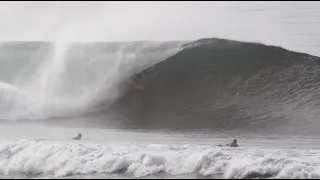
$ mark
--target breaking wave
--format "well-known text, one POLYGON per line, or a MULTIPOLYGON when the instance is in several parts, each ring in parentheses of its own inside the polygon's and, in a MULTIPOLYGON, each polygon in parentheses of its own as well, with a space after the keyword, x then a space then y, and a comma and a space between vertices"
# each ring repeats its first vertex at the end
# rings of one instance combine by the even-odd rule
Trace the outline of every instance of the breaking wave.
POLYGON ((319 112, 319 75, 320 70, 317 57, 302 53, 294 52, 278 47, 259 44, 211 38, 188 42, 154 42, 102 43, 82 43, 57 44, 38 42, 15 43, 11 42, 3 43, 0 49, 0 94, 0 119, 47 119, 53 117, 61 117, 81 115, 95 112, 102 115, 111 110, 120 118, 125 119, 125 126, 141 128, 181 128, 188 129, 192 128, 229 129, 249 128, 268 129, 295 126, 301 130, 319 127, 317 120, 319 112), (127 79, 145 69, 149 74, 141 74, 140 84, 145 87, 146 91, 140 91, 134 88, 128 83, 127 79))

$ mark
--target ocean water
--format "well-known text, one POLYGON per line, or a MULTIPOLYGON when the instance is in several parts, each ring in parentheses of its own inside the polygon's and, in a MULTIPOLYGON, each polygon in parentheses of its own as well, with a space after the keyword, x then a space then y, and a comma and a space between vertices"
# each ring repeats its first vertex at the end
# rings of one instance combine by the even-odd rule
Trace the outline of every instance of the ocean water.
MULTIPOLYGON (((239 178, 320 178, 319 90, 320 85, 319 30, 320 3, 316 2, 255 2, 175 3, 119 4, 108 5, 99 4, 117 15, 119 9, 131 10, 147 9, 132 14, 132 20, 127 13, 110 17, 100 12, 92 16, 77 8, 79 4, 65 3, 25 4, 21 2, 16 4, 3 3, 0 10, 8 18, 0 18, 0 25, 13 22, 0 31, 1 42, 0 47, 0 178, 163 178, 167 179, 184 178, 192 179, 239 178), (52 27, 47 28, 41 24, 50 22, 50 26, 63 26, 55 21, 55 16, 64 16, 68 20, 63 27, 67 27, 57 39, 41 39, 39 29, 50 34, 52 27), (118 22, 113 29, 118 29, 134 21, 137 26, 130 26, 133 34, 127 34, 127 28, 120 31, 107 30, 105 37, 101 25, 103 18, 107 24, 114 18, 118 22), (146 88, 143 92, 128 84, 128 78, 141 74, 140 84, 146 88), (236 148, 221 146, 229 143, 236 138, 240 147, 236 148), (34 20, 34 24, 23 23, 17 17, 34 20), (79 132, 84 136, 78 141, 72 140, 79 132), (77 13, 82 14, 83 21, 77 21, 77 13), (159 20, 151 26, 148 22, 155 18, 159 20), (148 19, 142 13, 150 13, 148 19)), ((95 3, 86 5, 88 12, 95 3)))

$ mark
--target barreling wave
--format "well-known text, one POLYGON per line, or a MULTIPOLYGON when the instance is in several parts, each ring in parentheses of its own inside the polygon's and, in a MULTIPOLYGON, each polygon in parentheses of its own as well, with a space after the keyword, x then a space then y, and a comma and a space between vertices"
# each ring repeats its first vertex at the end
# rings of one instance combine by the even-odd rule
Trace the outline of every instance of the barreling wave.
POLYGON ((225 129, 229 130, 242 128, 259 129, 269 129, 282 128, 294 126, 302 130, 303 128, 316 127, 319 110, 319 90, 319 58, 307 54, 294 52, 278 47, 220 39, 202 39, 184 44, 183 50, 146 70, 151 74, 142 76, 141 84, 146 87, 147 91, 138 91, 133 88, 118 101, 114 107, 118 113, 132 119, 131 127, 142 128, 175 128, 182 129, 205 128, 220 130, 225 129))
POLYGON ((17 87, 14 93, 25 96, 16 101, 27 99, 12 111, 13 98, 9 98, 10 102, 1 101, 2 109, 10 113, 5 116, 1 115, 2 120, 10 117, 18 119, 39 117, 44 118, 79 115, 98 110, 100 114, 114 112, 123 119, 124 126, 139 128, 205 128, 216 129, 253 128, 264 129, 295 126, 301 128, 317 127, 317 116, 320 112, 319 107, 319 58, 311 55, 289 51, 280 47, 212 38, 188 42, 141 42, 119 43, 95 43, 64 45, 60 44, 54 46, 43 43, 15 44, 5 43, 0 49, 0 80, 10 86, 17 87), (127 82, 129 77, 145 69, 151 74, 143 74, 140 82, 147 90, 139 91, 130 86, 127 82), (30 101, 36 105, 36 109, 30 107, 30 101), (20 113, 27 108, 28 112, 20 113))

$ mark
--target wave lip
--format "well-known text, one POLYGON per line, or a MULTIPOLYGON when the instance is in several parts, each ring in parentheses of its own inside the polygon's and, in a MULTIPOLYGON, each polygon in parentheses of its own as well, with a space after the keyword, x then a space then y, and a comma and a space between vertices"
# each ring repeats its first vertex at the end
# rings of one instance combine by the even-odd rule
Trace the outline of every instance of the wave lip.
POLYGON ((318 166, 316 158, 317 150, 313 151, 283 150, 279 151, 244 149, 240 148, 234 149, 205 146, 179 146, 157 145, 126 145, 118 146, 96 145, 89 145, 70 143, 66 142, 62 143, 29 139, 13 142, 2 143, 0 147, 1 156, 0 165, 0 173, 6 176, 14 177, 15 175, 24 174, 28 176, 61 177, 76 175, 101 174, 128 174, 133 177, 160 176, 164 174, 171 176, 176 176, 190 174, 197 174, 204 177, 247 178, 319 178, 318 166))

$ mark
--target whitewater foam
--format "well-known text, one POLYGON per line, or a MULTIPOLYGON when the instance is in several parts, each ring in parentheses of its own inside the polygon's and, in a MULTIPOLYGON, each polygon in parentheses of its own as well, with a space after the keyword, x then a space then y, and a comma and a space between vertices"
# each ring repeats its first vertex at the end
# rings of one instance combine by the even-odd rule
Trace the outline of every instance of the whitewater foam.
POLYGON ((6 112, 0 114, 0 119, 45 119, 55 117, 63 117, 74 116, 104 109, 114 102, 123 93, 124 89, 119 87, 118 84, 133 74, 164 59, 180 50, 180 42, 166 43, 168 42, 139 42, 117 43, 89 43, 85 44, 64 42, 44 43, 22 43, 3 43, 0 52, 1 66, 4 74, 0 79, 6 83, 0 81, 1 89, 0 96, 5 98, 1 103, 0 112, 6 112), (13 57, 6 55, 24 52, 22 51, 27 51, 30 55, 13 56, 13 57), (7 66, 11 67, 15 63, 14 68, 5 72, 7 66), (1 90, 6 88, 6 93, 1 90))
POLYGON ((191 174, 198 174, 205 177, 221 176, 227 178, 320 178, 317 154, 320 150, 290 150, 286 149, 280 150, 236 148, 230 148, 216 147, 205 145, 198 146, 184 145, 175 146, 171 145, 151 144, 147 145, 143 144, 128 144, 124 145, 106 144, 91 144, 66 141, 62 142, 56 141, 29 139, 9 142, 2 142, 0 146, 0 172, 5 176, 11 176, 19 174, 24 174, 28 176, 57 177, 62 177, 75 175, 104 174, 114 173, 119 174, 126 174, 133 177, 155 176, 163 174, 169 174, 172 176, 191 174))

